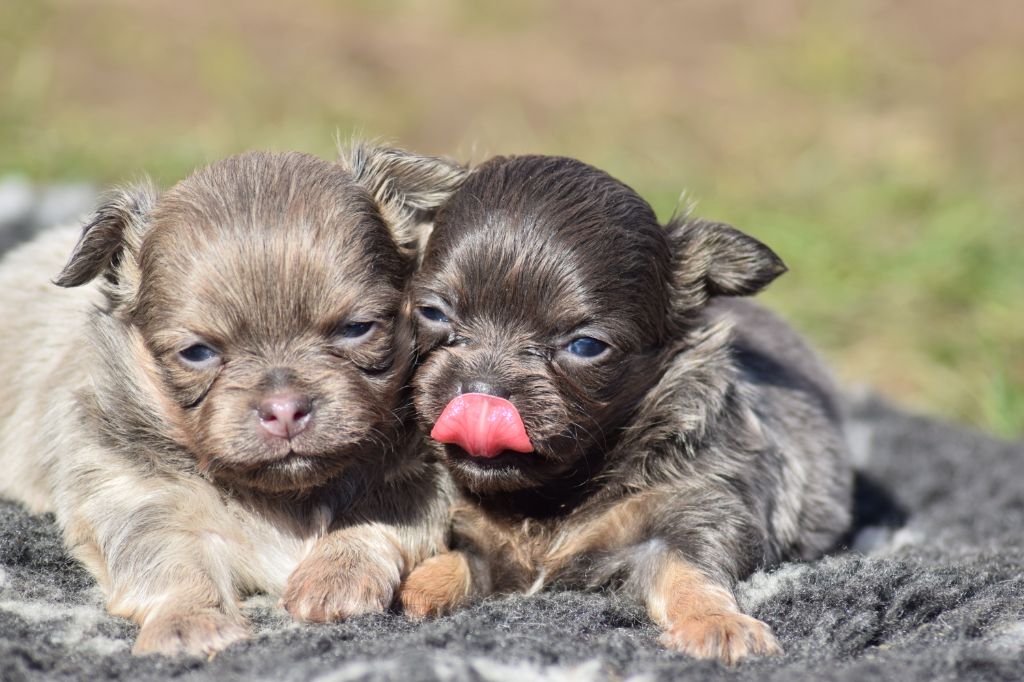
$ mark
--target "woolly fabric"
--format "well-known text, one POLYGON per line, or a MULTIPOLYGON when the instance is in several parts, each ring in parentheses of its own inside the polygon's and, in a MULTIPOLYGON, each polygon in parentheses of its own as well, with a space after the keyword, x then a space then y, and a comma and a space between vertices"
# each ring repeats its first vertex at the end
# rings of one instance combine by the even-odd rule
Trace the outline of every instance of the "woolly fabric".
POLYGON ((0 501, 0 680, 152 680, 183 677, 193 680, 517 680, 778 680, 956 679, 1017 680, 1024 676, 1024 444, 1008 443, 930 419, 912 416, 869 398, 853 401, 849 433, 859 469, 855 526, 846 550, 816 562, 787 564, 752 576, 737 588, 743 609, 771 625, 786 652, 782 657, 750 661, 731 669, 660 649, 656 631, 640 607, 607 594, 561 593, 491 598, 445 618, 417 625, 392 612, 328 626, 296 625, 266 596, 246 602, 255 635, 208 661, 194 658, 131 657, 129 651, 138 629, 128 621, 107 615, 94 581, 64 550, 51 516, 31 516, 15 503, 0 501))

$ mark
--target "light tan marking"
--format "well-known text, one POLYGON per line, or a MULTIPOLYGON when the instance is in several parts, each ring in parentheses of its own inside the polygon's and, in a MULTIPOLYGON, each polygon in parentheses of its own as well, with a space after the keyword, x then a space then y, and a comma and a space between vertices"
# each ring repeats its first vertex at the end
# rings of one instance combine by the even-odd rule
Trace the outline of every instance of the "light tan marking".
POLYGON ((405 562, 396 538, 379 525, 367 524, 337 530, 320 539, 310 555, 299 564, 288 579, 281 601, 285 609, 296 619, 311 622, 332 622, 363 614, 381 612, 389 606, 399 585, 405 562))
POLYGON ((741 613, 732 594, 725 588, 711 581, 691 565, 681 559, 671 558, 666 560, 655 579, 647 599, 650 615, 665 631, 660 640, 665 646, 702 659, 716 659, 731 666, 749 655, 775 655, 783 652, 766 623, 741 613))
POLYGON ((415 619, 438 616, 449 612, 461 605, 467 600, 471 589, 471 575, 468 560, 462 552, 447 552, 428 559, 414 569, 402 586, 399 597, 406 614, 415 619))

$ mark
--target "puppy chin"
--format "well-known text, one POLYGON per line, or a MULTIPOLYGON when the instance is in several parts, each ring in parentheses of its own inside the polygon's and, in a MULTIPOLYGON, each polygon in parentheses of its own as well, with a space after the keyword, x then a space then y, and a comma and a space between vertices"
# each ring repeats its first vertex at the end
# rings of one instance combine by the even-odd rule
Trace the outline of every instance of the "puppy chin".
POLYGON ((344 462, 325 457, 303 455, 290 453, 281 458, 254 466, 244 467, 225 463, 216 459, 210 460, 204 471, 212 478, 225 485, 268 493, 297 493, 320 486, 339 473, 345 468, 344 462))
POLYGON ((214 442, 200 448, 199 467, 203 473, 220 483, 232 487, 270 493, 297 493, 320 486, 343 471, 357 456, 358 444, 338 442, 329 450, 321 451, 301 436, 293 441, 274 439, 255 439, 239 436, 234 444, 218 447, 214 442))
POLYGON ((464 488, 475 494, 484 495, 522 491, 543 487, 548 481, 560 477, 571 465, 553 460, 535 452, 525 453, 506 451, 490 458, 474 457, 458 446, 449 444, 439 445, 442 452, 442 456, 452 477, 464 488))

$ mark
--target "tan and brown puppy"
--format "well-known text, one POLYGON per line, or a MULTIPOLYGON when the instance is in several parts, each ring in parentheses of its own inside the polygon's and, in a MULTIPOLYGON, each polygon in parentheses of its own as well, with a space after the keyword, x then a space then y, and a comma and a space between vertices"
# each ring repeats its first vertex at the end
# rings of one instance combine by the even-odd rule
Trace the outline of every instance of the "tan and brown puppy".
POLYGON ((568 158, 528 156, 495 159, 479 167, 438 213, 413 289, 420 363, 414 378, 415 408, 462 493, 454 512, 453 552, 430 558, 411 574, 402 590, 403 605, 414 617, 442 613, 475 596, 498 592, 530 592, 555 586, 618 588, 645 604, 669 646, 697 656, 727 661, 780 650, 768 626, 741 612, 732 593, 734 583, 757 568, 820 555, 836 542, 848 524, 851 478, 829 375, 792 329, 762 309, 734 297, 755 294, 786 269, 767 246, 729 226, 684 217, 660 226, 650 206, 629 188, 598 169, 568 158))
POLYGON ((403 288, 415 262, 416 227, 463 178, 458 166, 388 148, 357 146, 338 164, 301 154, 247 153, 203 168, 161 195, 146 185, 113 193, 83 229, 52 231, 7 256, 0 266, 0 379, 0 493, 25 502, 34 511, 54 510, 72 553, 94 574, 109 598, 109 610, 141 624, 134 653, 213 653, 248 633, 238 599, 256 590, 281 595, 284 607, 301 621, 328 621, 388 608, 402 576, 444 542, 445 496, 439 470, 423 457, 403 407, 412 337, 401 311, 403 288))

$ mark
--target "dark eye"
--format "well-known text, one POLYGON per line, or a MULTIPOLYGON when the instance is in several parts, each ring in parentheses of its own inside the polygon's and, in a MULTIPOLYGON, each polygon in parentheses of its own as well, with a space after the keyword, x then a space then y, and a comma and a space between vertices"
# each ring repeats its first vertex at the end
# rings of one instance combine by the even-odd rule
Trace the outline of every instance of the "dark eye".
POLYGON ((219 353, 214 349, 204 344, 195 344, 180 351, 179 356, 185 361, 190 364, 197 365, 211 365, 212 361, 219 358, 219 353))
POLYGON ((601 354, 608 348, 608 344, 596 339, 589 337, 580 337, 573 340, 568 344, 567 349, 571 353, 581 357, 592 358, 601 354))
POLYGON ((362 337, 369 333, 375 324, 372 320, 365 322, 353 322, 342 325, 339 329, 339 334, 343 337, 353 339, 362 337))
POLYGON ((431 321, 442 323, 449 323, 450 319, 439 309, 435 307, 423 306, 417 309, 419 314, 423 317, 431 321))

